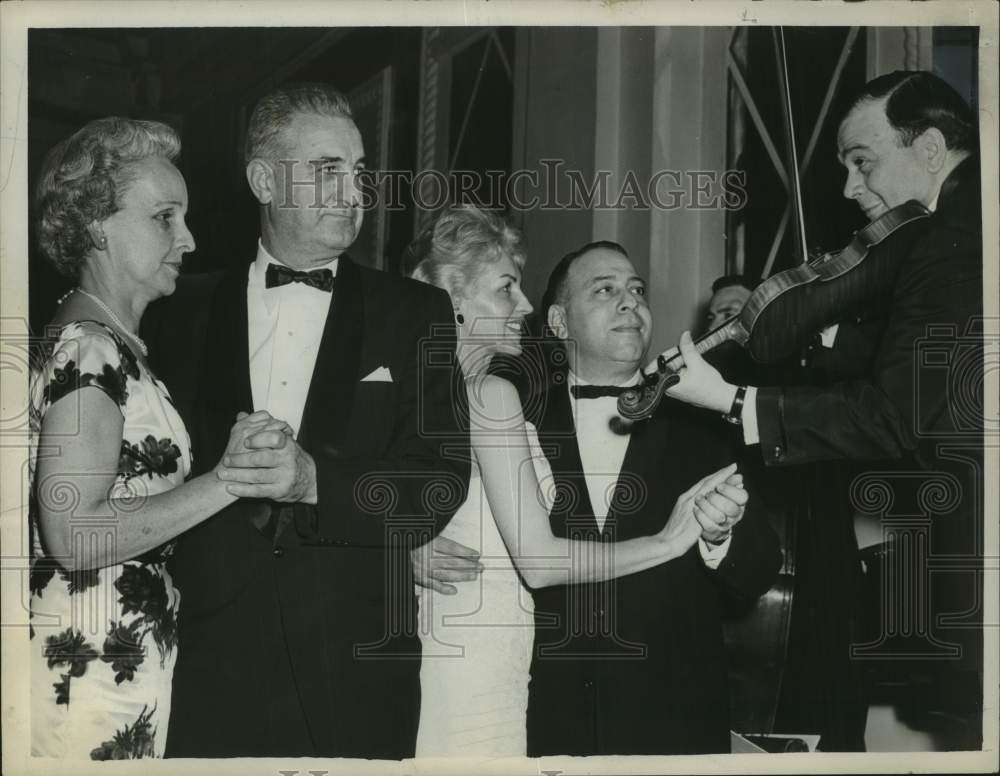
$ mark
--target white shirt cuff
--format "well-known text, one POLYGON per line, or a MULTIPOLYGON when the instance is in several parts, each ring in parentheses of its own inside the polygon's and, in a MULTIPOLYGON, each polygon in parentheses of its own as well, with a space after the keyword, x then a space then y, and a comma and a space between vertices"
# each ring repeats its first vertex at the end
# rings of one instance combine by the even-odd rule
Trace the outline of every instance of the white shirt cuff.
POLYGON ((704 539, 699 538, 698 543, 699 551, 703 561, 709 569, 716 570, 722 561, 726 557, 732 538, 731 533, 720 545, 709 545, 704 539))
POLYGON ((745 444, 749 445, 758 444, 760 440, 756 409, 756 402, 757 388, 753 386, 748 386, 741 414, 743 434, 745 444))

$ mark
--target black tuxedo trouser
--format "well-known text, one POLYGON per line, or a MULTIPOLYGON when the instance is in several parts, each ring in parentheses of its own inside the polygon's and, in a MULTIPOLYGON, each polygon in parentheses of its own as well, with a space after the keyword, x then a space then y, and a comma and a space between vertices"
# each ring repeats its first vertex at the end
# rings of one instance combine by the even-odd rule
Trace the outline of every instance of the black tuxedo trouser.
POLYGON ((231 621, 227 618, 217 619, 210 614, 203 620, 187 619, 181 606, 179 632, 199 642, 198 650, 180 648, 174 676, 172 707, 185 713, 171 715, 165 757, 316 756, 316 751, 303 710, 284 639, 276 593, 270 575, 258 575, 240 597, 257 603, 258 618, 251 633, 246 627, 235 629, 223 624, 231 621), (249 648, 260 656, 253 662, 261 667, 260 673, 243 677, 244 686, 237 688, 243 703, 257 707, 256 716, 236 728, 224 719, 233 713, 233 686, 241 680, 232 678, 224 663, 236 663, 241 657, 237 653, 249 648))

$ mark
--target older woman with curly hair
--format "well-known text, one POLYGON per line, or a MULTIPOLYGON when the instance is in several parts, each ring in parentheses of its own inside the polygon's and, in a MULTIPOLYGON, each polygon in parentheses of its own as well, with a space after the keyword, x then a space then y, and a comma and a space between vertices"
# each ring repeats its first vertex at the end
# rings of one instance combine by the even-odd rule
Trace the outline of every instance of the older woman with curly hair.
MULTIPOLYGON (((32 753, 41 756, 122 759, 162 756, 169 713, 179 597, 164 566, 173 538, 234 501, 213 471, 185 483, 191 467, 189 438, 165 388, 146 365, 146 346, 136 333, 148 302, 173 292, 184 253, 194 250, 194 240, 185 223, 188 191, 175 164, 181 145, 172 128, 157 122, 107 118, 94 121, 48 152, 37 187, 37 239, 47 258, 78 284, 61 301, 30 378, 32 496, 29 509, 32 552, 30 575, 32 659, 31 663, 32 753)), ((262 412, 236 422, 229 444, 237 446, 256 429, 283 426, 262 412)))

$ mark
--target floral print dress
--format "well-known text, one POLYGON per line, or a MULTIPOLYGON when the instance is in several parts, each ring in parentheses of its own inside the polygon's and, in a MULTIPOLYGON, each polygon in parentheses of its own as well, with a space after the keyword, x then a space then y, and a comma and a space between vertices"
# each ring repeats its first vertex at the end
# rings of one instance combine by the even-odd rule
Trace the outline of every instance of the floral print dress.
POLYGON ((136 558, 98 569, 69 572, 47 552, 38 529, 38 494, 66 510, 73 497, 69 484, 35 482, 38 457, 58 454, 58 438, 46 437, 46 448, 39 449, 41 422, 49 407, 85 388, 100 389, 115 402, 125 419, 117 472, 110 495, 117 500, 113 515, 74 515, 69 521, 80 520, 71 545, 78 548, 82 541, 114 543, 115 526, 148 497, 180 485, 191 472, 190 438, 164 386, 137 359, 114 330, 93 320, 69 323, 45 343, 31 373, 31 461, 32 497, 29 512, 32 553, 30 574, 31 644, 31 734, 33 755, 104 760, 162 757, 166 738, 172 674, 176 656, 176 622, 179 598, 164 564, 173 546, 170 542, 136 558))

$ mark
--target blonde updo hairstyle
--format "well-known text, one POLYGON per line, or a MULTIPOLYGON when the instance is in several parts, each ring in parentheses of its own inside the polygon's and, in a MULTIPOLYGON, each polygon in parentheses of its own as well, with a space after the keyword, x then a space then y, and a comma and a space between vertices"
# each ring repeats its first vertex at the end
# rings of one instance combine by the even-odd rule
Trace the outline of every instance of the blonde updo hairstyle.
POLYGON ((103 221, 121 209, 123 192, 134 179, 133 164, 149 157, 162 157, 173 163, 180 155, 181 141, 173 129, 161 122, 109 117, 92 121, 67 139, 60 142, 49 151, 44 160, 35 193, 37 238, 42 251, 62 275, 77 280, 93 245, 87 226, 103 221))
POLYGON ((405 261, 412 277, 444 289, 448 292, 455 304, 468 297, 468 292, 486 266, 507 255, 519 270, 524 266, 526 258, 520 231, 506 223, 499 215, 470 205, 458 205, 447 208, 431 224, 427 226, 408 248, 405 261))

